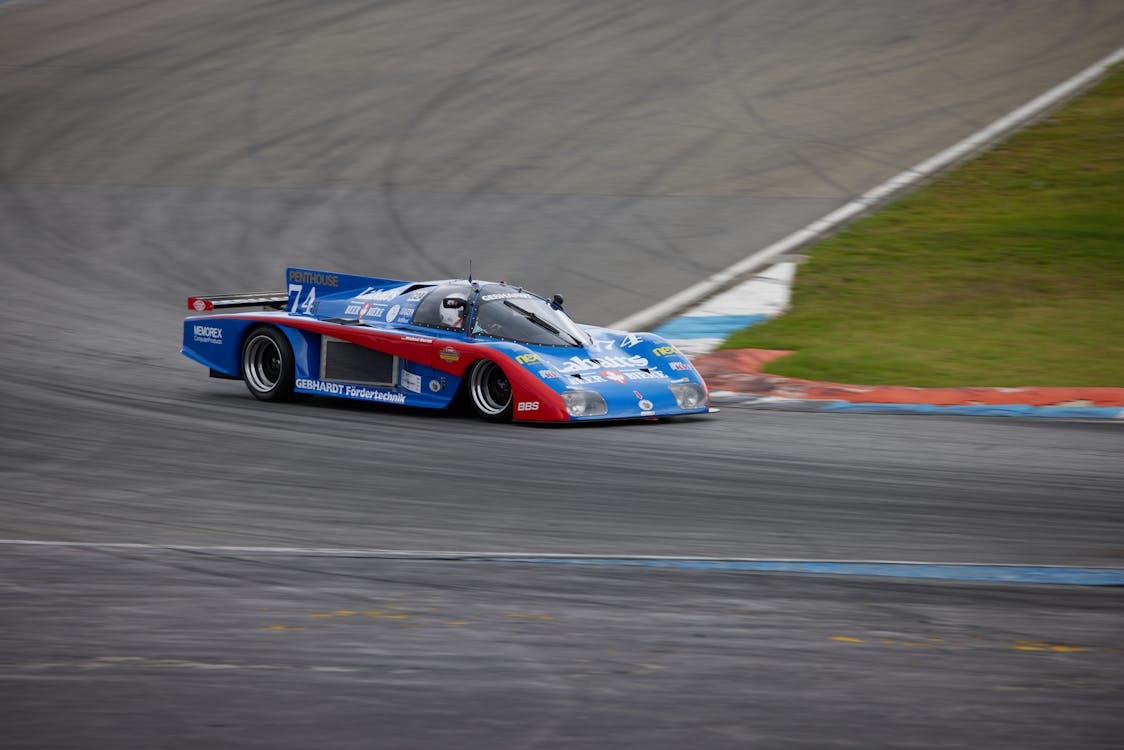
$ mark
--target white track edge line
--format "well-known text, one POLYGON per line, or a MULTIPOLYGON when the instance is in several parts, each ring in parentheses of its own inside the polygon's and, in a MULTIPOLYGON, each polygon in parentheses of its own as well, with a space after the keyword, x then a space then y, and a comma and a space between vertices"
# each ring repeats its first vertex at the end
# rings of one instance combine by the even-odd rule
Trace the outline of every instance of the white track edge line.
POLYGON ((720 291, 780 256, 802 247, 888 199, 968 156, 1072 96, 1103 75, 1109 67, 1124 60, 1124 46, 1099 61, 959 142, 893 177, 837 209, 791 234, 657 304, 611 324, 609 328, 625 330, 640 330, 653 327, 720 291))
POLYGON ((86 542, 42 540, 0 539, 0 545, 57 548, 119 549, 158 552, 235 553, 254 554, 282 554, 409 559, 451 560, 488 558, 517 560, 530 558, 543 559, 686 561, 703 562, 830 563, 917 566, 1043 568, 1073 568, 1082 566, 1050 564, 941 562, 906 560, 801 558, 659 555, 635 554, 630 555, 610 554, 568 553, 398 550, 367 548, 322 548, 163 544, 118 542, 86 542))

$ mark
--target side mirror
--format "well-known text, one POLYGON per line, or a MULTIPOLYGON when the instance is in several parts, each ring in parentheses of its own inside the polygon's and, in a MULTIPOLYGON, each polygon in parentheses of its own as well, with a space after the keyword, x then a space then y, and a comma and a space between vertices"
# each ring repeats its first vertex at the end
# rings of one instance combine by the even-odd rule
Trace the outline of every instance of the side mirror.
POLYGON ((552 303, 557 309, 562 309, 563 303, 564 302, 563 297, 559 294, 554 294, 552 298, 552 303))

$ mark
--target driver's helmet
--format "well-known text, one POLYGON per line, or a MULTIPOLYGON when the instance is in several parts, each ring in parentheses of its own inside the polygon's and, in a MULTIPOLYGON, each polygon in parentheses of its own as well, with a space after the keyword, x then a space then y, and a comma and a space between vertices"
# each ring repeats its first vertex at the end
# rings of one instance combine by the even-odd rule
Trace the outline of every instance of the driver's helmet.
POLYGON ((452 292, 443 298, 440 310, 440 318, 442 325, 452 328, 459 328, 463 325, 464 317, 468 311, 468 297, 467 293, 461 292, 452 292), (459 304, 454 300, 460 300, 459 304))

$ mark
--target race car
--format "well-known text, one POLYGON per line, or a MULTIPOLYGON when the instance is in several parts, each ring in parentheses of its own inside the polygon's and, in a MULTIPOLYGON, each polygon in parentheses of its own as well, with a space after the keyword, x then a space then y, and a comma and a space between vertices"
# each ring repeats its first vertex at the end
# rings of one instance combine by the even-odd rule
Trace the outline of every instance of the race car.
POLYGON ((562 297, 545 298, 514 285, 468 279, 413 282, 289 267, 286 291, 189 297, 188 308, 200 314, 184 320, 182 354, 208 367, 213 377, 243 380, 251 394, 262 401, 282 401, 306 394, 437 409, 465 402, 484 420, 555 422, 659 417, 710 412, 707 387, 689 360, 664 339, 649 333, 631 333, 575 323, 564 311, 562 297))

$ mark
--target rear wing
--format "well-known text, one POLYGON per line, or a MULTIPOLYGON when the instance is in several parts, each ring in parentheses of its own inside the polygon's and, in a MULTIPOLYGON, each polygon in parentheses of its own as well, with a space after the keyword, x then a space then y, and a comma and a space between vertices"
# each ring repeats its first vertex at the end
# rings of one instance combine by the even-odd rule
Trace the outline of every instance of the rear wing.
POLYGON ((249 293, 199 296, 189 297, 187 301, 188 309, 198 312, 242 308, 288 309, 294 313, 300 311, 307 314, 313 308, 315 300, 327 295, 349 294, 353 295, 385 293, 389 300, 407 286, 410 282, 376 277, 359 276, 291 267, 286 270, 287 290, 249 293))
POLYGON ((289 297, 286 291, 272 291, 266 292, 197 296, 187 298, 187 309, 199 312, 204 312, 222 309, 243 308, 253 308, 284 309, 288 303, 289 297))

